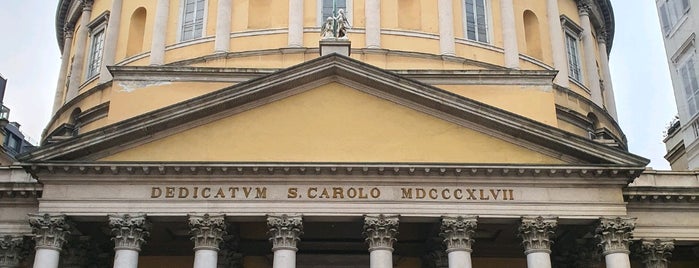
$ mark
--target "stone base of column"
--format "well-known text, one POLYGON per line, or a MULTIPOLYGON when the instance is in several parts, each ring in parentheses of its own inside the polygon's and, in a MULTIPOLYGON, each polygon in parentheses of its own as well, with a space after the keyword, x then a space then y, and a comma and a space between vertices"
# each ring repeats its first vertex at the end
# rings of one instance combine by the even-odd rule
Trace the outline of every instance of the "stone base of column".
POLYGON ((463 250, 460 250, 456 251, 452 251, 448 253, 449 264, 449 268, 472 268, 472 266, 471 253, 467 251, 463 250))
POLYGON ((296 252, 295 250, 287 249, 278 249, 274 251, 274 253, 273 268, 295 268, 296 264, 296 252))
POLYGON ((60 253, 58 250, 41 248, 36 250, 33 268, 58 268, 59 262, 60 253))
POLYGON ((350 56, 351 48, 351 41, 344 39, 323 39, 319 41, 320 51, 320 55, 323 56, 335 53, 345 56, 350 56))
POLYGON ((139 252, 135 250, 127 249, 119 249, 115 251, 114 268, 137 268, 138 264, 139 252))
POLYGON ((625 253, 613 253, 605 256, 605 260, 606 266, 608 268, 629 268, 631 267, 630 262, 629 255, 625 253))
POLYGON ((552 267, 550 258, 550 254, 545 252, 535 252, 527 254, 527 267, 546 268, 550 268, 552 267))
POLYGON ((392 252, 391 250, 379 249, 375 249, 377 250, 372 250, 370 253, 370 268, 391 268, 393 267, 392 258, 392 252))
POLYGON ((204 249, 200 249, 195 251, 195 256, 193 268, 216 268, 218 263, 218 253, 216 250, 204 249))

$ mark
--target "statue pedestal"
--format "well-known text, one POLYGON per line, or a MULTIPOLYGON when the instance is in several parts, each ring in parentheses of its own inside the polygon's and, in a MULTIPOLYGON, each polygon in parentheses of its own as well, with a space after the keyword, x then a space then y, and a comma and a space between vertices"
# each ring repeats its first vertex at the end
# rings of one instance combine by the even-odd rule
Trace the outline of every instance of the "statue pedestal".
POLYGON ((351 49, 351 41, 347 39, 327 38, 319 40, 320 54, 321 56, 330 55, 328 54, 336 53, 345 56, 349 57, 351 49))

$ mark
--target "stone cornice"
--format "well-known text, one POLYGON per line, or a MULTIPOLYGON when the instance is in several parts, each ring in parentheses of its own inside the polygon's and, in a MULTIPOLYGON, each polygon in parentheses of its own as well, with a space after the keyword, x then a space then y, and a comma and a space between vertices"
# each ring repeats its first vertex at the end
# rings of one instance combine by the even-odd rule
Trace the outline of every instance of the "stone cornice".
POLYGON ((445 176, 468 177, 524 177, 555 178, 565 177, 573 178, 577 177, 588 178, 618 178, 622 184, 626 184, 628 179, 632 179, 638 176, 642 170, 637 167, 609 166, 570 166, 471 164, 392 163, 286 163, 254 162, 214 163, 192 162, 89 162, 78 163, 74 162, 43 162, 41 163, 25 163, 24 167, 35 176, 40 178, 56 175, 117 175, 160 176, 164 175, 190 177, 194 175, 259 176, 280 175, 313 175, 394 176, 445 176))
POLYGON ((683 203, 690 202, 694 203, 699 201, 699 188, 665 187, 652 187, 648 186, 646 187, 628 187, 623 190, 624 199, 628 202, 642 202, 661 203, 674 202, 683 203))
POLYGON ((4 198, 40 198, 42 194, 43 189, 43 185, 36 182, 22 183, 7 182, 3 183, 0 183, 0 200, 4 198))

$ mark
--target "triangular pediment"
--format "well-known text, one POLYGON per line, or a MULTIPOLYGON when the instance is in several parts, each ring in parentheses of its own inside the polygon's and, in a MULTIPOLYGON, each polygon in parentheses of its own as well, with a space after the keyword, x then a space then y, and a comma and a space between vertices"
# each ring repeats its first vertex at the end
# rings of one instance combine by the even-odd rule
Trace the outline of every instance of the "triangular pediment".
POLYGON ((391 73, 339 55, 332 55, 319 58, 269 75, 227 88, 84 134, 70 140, 46 146, 21 158, 24 162, 52 161, 245 162, 339 162, 368 163, 383 162, 565 165, 570 164, 644 166, 647 160, 619 150, 601 145, 555 128, 391 73))

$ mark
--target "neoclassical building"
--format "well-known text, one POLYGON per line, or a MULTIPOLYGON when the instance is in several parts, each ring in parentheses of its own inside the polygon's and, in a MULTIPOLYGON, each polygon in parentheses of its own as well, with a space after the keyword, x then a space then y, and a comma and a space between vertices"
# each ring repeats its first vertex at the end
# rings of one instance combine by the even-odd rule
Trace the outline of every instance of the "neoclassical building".
POLYGON ((628 152, 625 137, 617 122, 608 59, 614 36, 614 16, 610 0, 168 0, 146 1, 100 0, 58 0, 55 31, 63 56, 52 116, 38 149, 18 156, 19 163, 1 170, 0 267, 251 267, 368 267, 698 267, 699 241, 698 174, 647 171, 648 160, 628 152))

